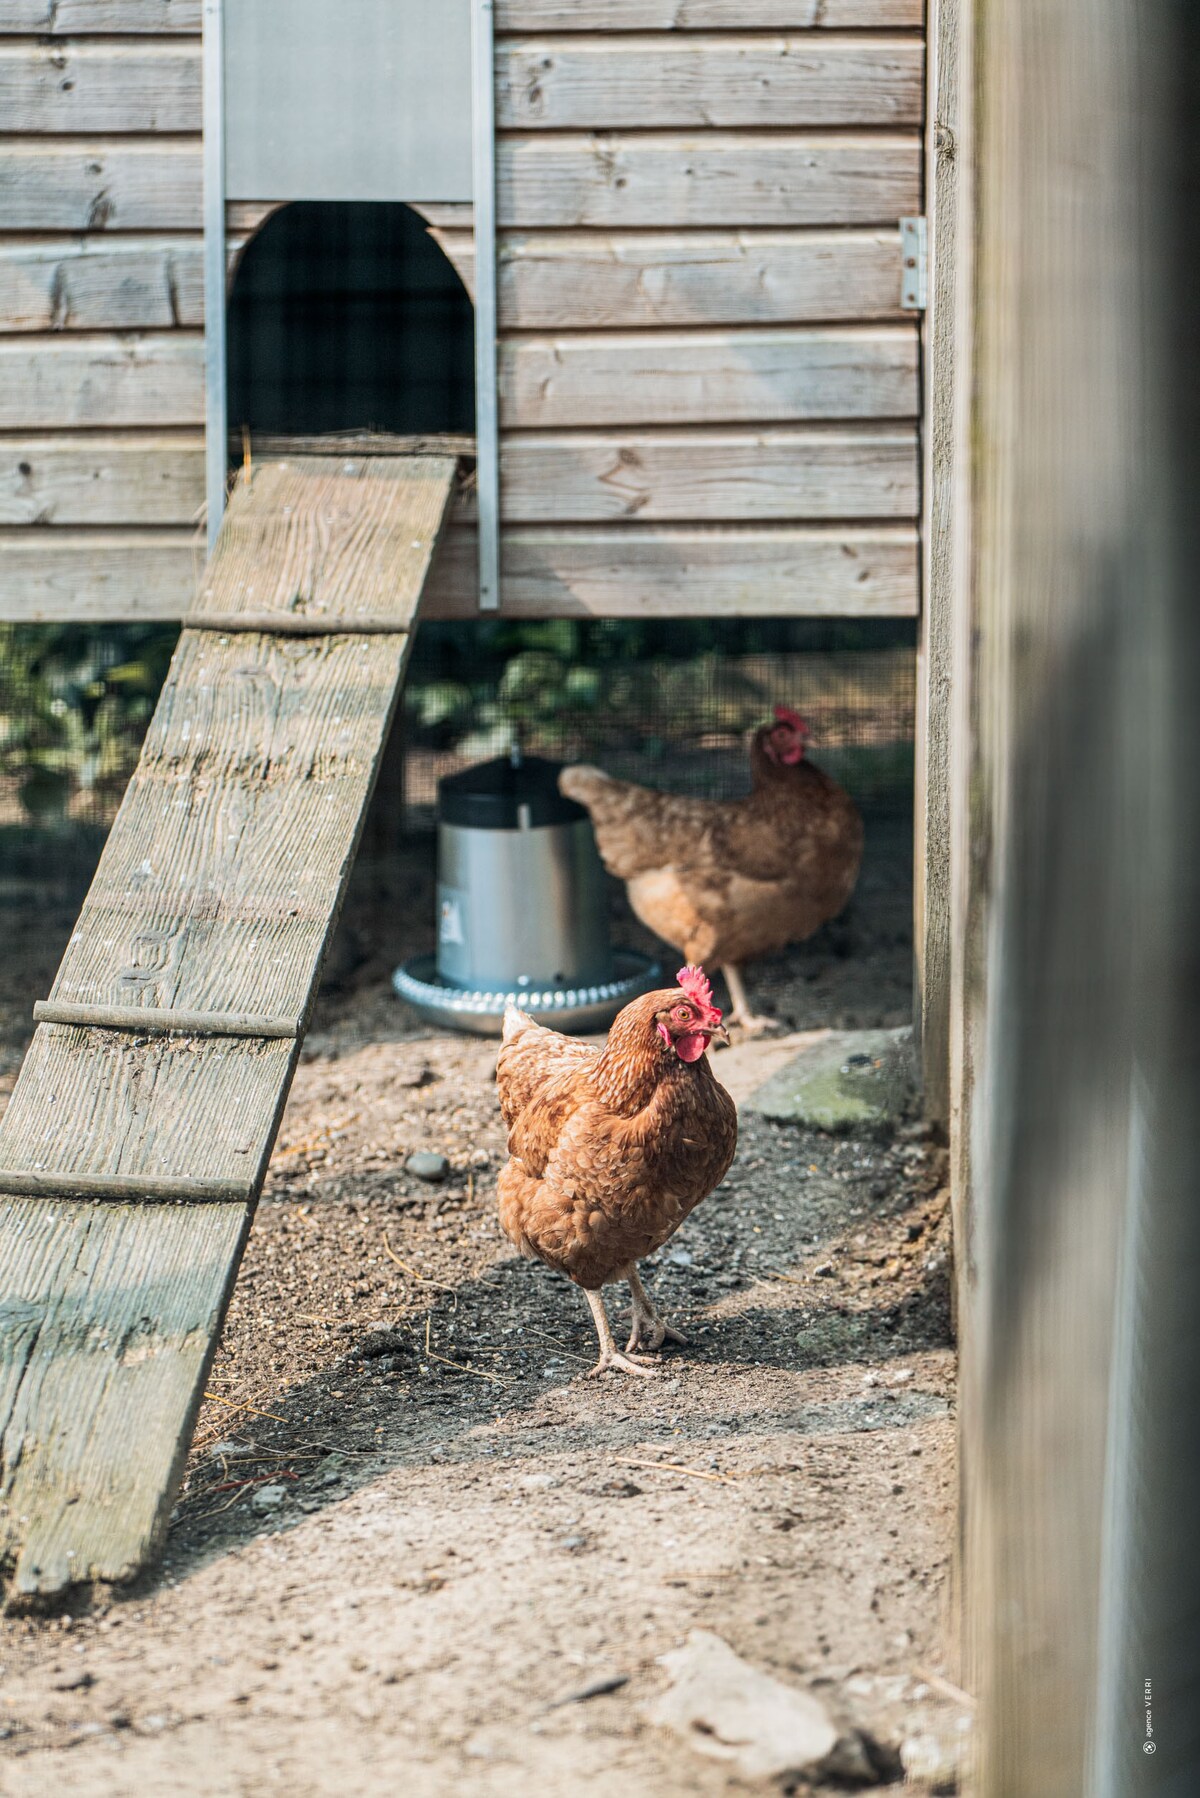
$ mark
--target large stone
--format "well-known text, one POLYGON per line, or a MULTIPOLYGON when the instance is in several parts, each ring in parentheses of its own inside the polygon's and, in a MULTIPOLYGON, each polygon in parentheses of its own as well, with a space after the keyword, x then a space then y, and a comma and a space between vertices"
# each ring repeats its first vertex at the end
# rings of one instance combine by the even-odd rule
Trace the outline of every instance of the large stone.
POLYGON ((660 1658, 672 1679, 671 1687, 646 1709, 649 1720, 676 1733, 699 1753, 729 1763, 743 1779, 762 1780, 809 1771, 834 1772, 846 1744, 824 1705, 810 1693, 763 1673, 738 1656, 723 1639, 708 1631, 693 1630, 683 1647, 660 1658))
POLYGON ((826 1032, 770 1077, 749 1097, 749 1108, 775 1120, 836 1132, 877 1129, 899 1123, 914 1112, 917 1094, 911 1029, 826 1032))

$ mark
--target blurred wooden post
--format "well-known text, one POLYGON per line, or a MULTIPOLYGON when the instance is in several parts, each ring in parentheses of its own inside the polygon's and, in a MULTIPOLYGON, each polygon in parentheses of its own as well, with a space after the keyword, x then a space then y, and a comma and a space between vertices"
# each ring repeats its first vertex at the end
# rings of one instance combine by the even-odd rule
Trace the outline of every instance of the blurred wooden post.
POLYGON ((1193 1318, 1200 1257, 1195 1043, 1199 634, 1195 590, 1199 559, 1196 206, 1200 23, 1185 0, 966 0, 959 25, 975 29, 972 230, 971 339, 934 378, 957 381, 968 408, 955 425, 970 556, 952 605, 952 1157, 964 1352, 962 1408, 966 1678, 980 1696, 979 1798, 1121 1798, 1141 1790, 1198 1790, 1200 1752, 1193 1678, 1200 1580, 1186 1530, 1199 1474, 1200 1342, 1193 1318))

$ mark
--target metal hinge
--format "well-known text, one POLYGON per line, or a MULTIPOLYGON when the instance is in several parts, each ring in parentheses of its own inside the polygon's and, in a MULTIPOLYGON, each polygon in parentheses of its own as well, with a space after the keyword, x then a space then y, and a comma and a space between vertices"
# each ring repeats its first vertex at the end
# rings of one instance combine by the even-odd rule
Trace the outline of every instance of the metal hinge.
POLYGON ((923 311, 927 306, 927 226, 925 216, 900 218, 902 270, 901 309, 923 311))

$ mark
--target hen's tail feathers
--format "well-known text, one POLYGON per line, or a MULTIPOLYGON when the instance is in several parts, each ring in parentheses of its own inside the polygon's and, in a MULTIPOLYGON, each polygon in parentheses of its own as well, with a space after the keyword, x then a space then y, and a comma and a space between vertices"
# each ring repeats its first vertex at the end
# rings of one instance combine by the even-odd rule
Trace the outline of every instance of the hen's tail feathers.
POLYGON ((507 1000, 503 1020, 502 1039, 505 1043, 511 1041, 533 1022, 519 1007, 511 995, 507 1000))
POLYGON ((558 782, 560 791, 567 797, 587 806, 607 787, 615 787, 619 784, 598 768, 589 764, 575 764, 562 768, 558 782))

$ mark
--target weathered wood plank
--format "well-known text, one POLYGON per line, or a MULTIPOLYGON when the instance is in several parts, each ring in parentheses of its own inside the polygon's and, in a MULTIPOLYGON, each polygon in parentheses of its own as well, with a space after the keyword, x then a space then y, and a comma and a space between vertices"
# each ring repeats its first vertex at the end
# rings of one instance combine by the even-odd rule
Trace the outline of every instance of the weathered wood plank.
POLYGON ((0 525, 197 525, 205 502, 204 436, 185 432, 171 435, 62 435, 0 439, 0 525))
POLYGON ((193 612, 199 619, 206 613, 265 612, 274 609, 291 615, 396 616, 416 606, 441 529, 458 466, 454 457, 325 457, 300 457, 259 465, 235 487, 193 612))
POLYGON ((911 427, 887 431, 725 430, 542 433, 505 438, 501 450, 502 514, 508 522, 599 522, 629 518, 643 521, 722 520, 749 522, 778 519, 907 518, 916 516, 919 487, 916 430, 911 427))
POLYGON ((46 141, 14 138, 0 140, 0 231, 196 230, 201 226, 202 190, 201 152, 198 140, 163 138, 157 141, 46 141))
POLYGON ((303 1019, 323 954, 333 902, 394 690, 407 651, 404 639, 229 637, 185 631, 141 756, 49 997, 52 1003, 142 1005, 190 1011, 251 1011, 303 1019))
POLYGON ((198 35, 202 27, 202 0, 0 0, 0 32, 64 37, 107 34, 154 35, 174 33, 198 35))
POLYGON ((712 130, 699 134, 532 134, 501 137, 497 146, 497 210, 501 227, 727 227, 888 224, 921 209, 921 148, 919 135, 804 135, 781 132, 758 136, 712 130))
POLYGON ((196 530, 38 529, 0 527, 0 620, 22 622, 178 619, 189 609, 204 565, 204 543, 196 530))
MULTIPOLYGON (((497 200, 499 223, 505 228, 758 227, 886 225, 921 209, 921 148, 919 134, 747 134, 713 131, 700 134, 533 134, 504 136, 497 145, 497 200)), ((1 140, 0 145, 0 231, 197 229, 201 210, 201 166, 199 141, 164 138, 156 142, 1 140)), ((230 212, 239 227, 247 228, 245 207, 230 212)), ((426 216, 445 216, 445 209, 427 208, 426 216)), ((254 206, 254 218, 274 208, 254 206)))
MULTIPOLYGON (((502 235, 498 248, 499 317, 502 330, 557 330, 568 326, 590 329, 879 319, 900 316, 901 256, 898 230, 830 232, 674 232, 644 233, 574 232, 502 235)), ((474 292, 474 239, 471 231, 437 226, 432 232, 470 290, 474 292)))
POLYGON ((862 37, 641 34, 627 36, 608 34, 500 42, 496 56, 496 114, 498 129, 567 129, 916 126, 922 117, 924 48, 919 39, 862 37))
MULTIPOLYGON (((263 1176, 297 1042, 181 1037, 135 1038, 124 1032, 44 1024, 37 1027, 0 1126, 0 1195, 5 1191, 5 1170, 46 1176, 121 1175, 241 1182, 248 1194, 263 1176)), ((170 944, 151 944, 146 930, 134 945, 143 955, 169 957, 170 944)), ((93 922, 86 908, 76 929, 88 929, 93 922)))
MULTIPOLYGON (((913 516, 917 502, 915 429, 736 429, 514 434, 502 441, 502 507, 508 522, 599 522, 625 517, 653 520, 737 520, 913 516)), ((91 436, 0 440, 0 523, 194 523, 204 499, 203 437, 193 436, 91 436)), ((330 440, 254 440, 254 457, 332 451, 330 440)), ((380 438, 359 443, 354 453, 397 454, 401 446, 380 438)), ((457 453, 473 454, 473 439, 463 438, 457 453)))
POLYGON ((202 128, 199 42, 144 39, 115 44, 83 40, 51 45, 0 41, 0 113, 6 133, 90 133, 193 132, 202 128))
MULTIPOLYGON (((316 982, 332 907, 407 650, 403 636, 297 638, 184 631, 133 777, 49 998, 55 1005, 147 1005, 191 1012, 252 1012, 302 1021, 316 982)), ((235 490, 193 619, 214 611, 412 618, 438 538, 456 469, 453 459, 364 460, 352 474, 341 461, 265 465, 235 490)))
POLYGON ((811 329, 748 329, 738 332, 580 334, 510 340, 500 345, 499 377, 502 424, 507 428, 917 417, 919 411, 917 334, 913 326, 811 329))
MULTIPOLYGON (((200 236, 134 237, 97 235, 80 239, 0 239, 0 333, 78 330, 197 328, 203 326, 203 241, 200 236)), ((234 234, 226 241, 231 268, 244 247, 245 237, 234 234)))
MULTIPOLYGON (((498 32, 603 31, 679 31, 721 29, 768 30, 920 28, 924 17, 924 0, 496 0, 495 19, 498 32)), ((41 4, 43 0, 27 0, 28 5, 41 4)))
POLYGON ((201 333, 177 331, 133 336, 78 332, 47 337, 0 338, 0 430, 34 430, 51 427, 191 425, 204 423, 203 340, 201 333))
MULTIPOLYGON (((915 615, 918 603, 915 533, 896 528, 781 526, 771 531, 632 525, 559 529, 511 525, 502 532, 502 612, 525 617, 796 613, 803 616, 915 615)), ((0 529, 0 619, 20 621, 179 619, 190 607, 202 561, 202 546, 194 533, 180 532, 0 529)), ((431 572, 422 616, 469 617, 478 609, 473 532, 455 526, 431 572)))
MULTIPOLYGON (((153 1036, 41 1023, 0 1127, 0 1177, 98 1180, 120 1174, 153 1190, 155 1182, 235 1182, 249 1195, 247 1204, 164 1205, 10 1199, 0 1205, 0 1497, 0 1552, 19 1595, 58 1593, 79 1580, 128 1578, 158 1545, 248 1223, 298 1054, 298 1041, 153 1036)), ((305 1018, 341 900, 402 674, 406 636, 297 639, 184 631, 142 754, 51 996, 62 1003, 146 1002, 200 1010, 258 1009, 305 1018)), ((306 489, 291 468, 261 483, 265 554, 280 551, 310 597, 341 595, 351 554, 359 557, 359 595, 414 611, 438 531, 430 529, 431 469, 441 466, 440 511, 448 503, 456 462, 413 461, 408 489, 399 470, 339 477, 363 495, 364 530, 332 504, 327 463, 318 465, 306 489), (284 490, 294 493, 292 538, 281 545, 278 532, 284 490), (388 506, 371 502, 389 481, 388 506)), ((256 482, 233 496, 233 542, 210 588, 237 577, 246 549, 256 482)))
MULTIPOLYGON (((843 616, 914 615, 918 602, 917 535, 914 527, 786 527, 627 526, 550 528, 509 526, 502 535, 502 608, 504 615, 524 617, 607 617, 749 615, 843 616)), ((472 617, 477 607, 474 538, 469 530, 451 530, 431 574, 421 613, 422 617, 472 617)))
POLYGON ((0 1199, 0 1497, 0 1561, 13 1563, 13 1590, 21 1597, 62 1590, 73 1581, 128 1579, 161 1545, 250 1218, 247 1205, 77 1205, 45 1199, 0 1199))

